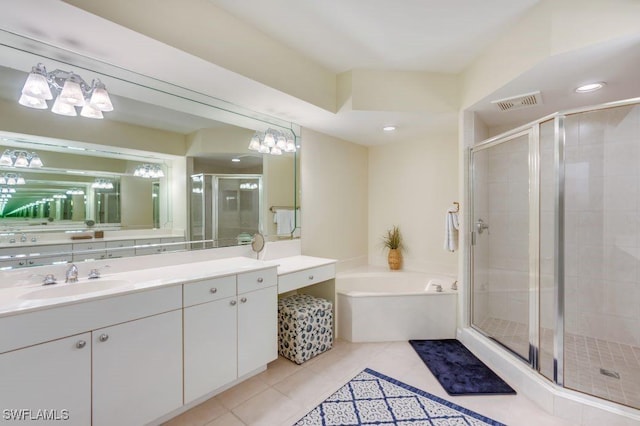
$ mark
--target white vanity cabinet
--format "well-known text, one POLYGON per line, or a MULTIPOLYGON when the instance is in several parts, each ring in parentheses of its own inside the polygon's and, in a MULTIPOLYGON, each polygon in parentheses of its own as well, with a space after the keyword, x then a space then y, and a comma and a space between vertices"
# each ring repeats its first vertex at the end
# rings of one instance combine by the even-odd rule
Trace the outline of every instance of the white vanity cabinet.
POLYGON ((278 293, 277 286, 278 278, 276 268, 246 273, 238 275, 238 363, 238 378, 276 359, 278 355, 277 297, 278 293))
POLYGON ((184 400, 187 404, 263 366, 277 358, 277 272, 275 267, 237 275, 184 284, 184 400))
POLYGON ((237 379, 237 314, 236 275, 184 284, 183 297, 185 307, 183 312, 184 324, 184 403, 186 404, 237 379))
POLYGON ((91 425, 91 333, 85 333, 0 354, 0 376, 2 383, 0 387, 0 424, 8 423, 12 424, 25 423, 39 425, 58 423, 82 426, 91 425), (6 418, 7 413, 3 410, 15 410, 9 415, 24 416, 22 423, 17 420, 21 417, 6 418), (32 418, 37 419, 39 415, 44 415, 39 420, 27 421, 32 418))
POLYGON ((145 424, 182 406, 182 315, 180 311, 173 311, 92 331, 93 358, 92 363, 93 381, 92 385, 93 401, 93 426, 131 425, 132 426, 145 424))

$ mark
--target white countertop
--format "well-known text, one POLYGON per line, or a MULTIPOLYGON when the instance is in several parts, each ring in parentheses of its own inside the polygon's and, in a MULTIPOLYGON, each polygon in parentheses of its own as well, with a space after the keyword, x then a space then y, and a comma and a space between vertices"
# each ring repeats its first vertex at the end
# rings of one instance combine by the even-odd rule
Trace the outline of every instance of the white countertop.
POLYGON ((299 255, 266 261, 257 260, 246 257, 235 257, 165 266, 161 266, 124 272, 110 273, 103 271, 100 278, 91 280, 87 278, 85 265, 79 264, 83 267, 79 281, 75 283, 65 283, 62 276, 56 285, 45 286, 34 282, 34 276, 24 274, 5 288, 0 288, 0 317, 42 309, 45 309, 102 298, 117 296, 164 286, 175 285, 199 280, 276 267, 279 276, 335 263, 335 259, 330 259, 299 255), (29 297, 29 293, 44 289, 52 289, 114 280, 126 280, 126 285, 64 297, 51 297, 39 299, 29 297))
POLYGON ((34 285, 32 280, 28 281, 17 281, 14 286, 0 289, 0 316, 4 316, 36 310, 49 308, 135 292, 166 286, 180 284, 205 279, 270 268, 277 266, 272 262, 265 262, 244 257, 236 257, 223 259, 152 268, 111 274, 103 273, 100 278, 93 280, 83 277, 76 283, 64 283, 63 279, 54 285, 46 286, 39 284, 34 285), (102 280, 125 280, 129 282, 125 285, 99 291, 64 297, 51 297, 44 299, 30 299, 28 293, 48 288, 54 289, 69 286, 81 286, 88 283, 98 282, 102 280))
POLYGON ((335 259, 299 255, 297 256, 292 256, 273 260, 265 261, 265 263, 278 266, 278 276, 283 275, 317 267, 336 263, 335 259))

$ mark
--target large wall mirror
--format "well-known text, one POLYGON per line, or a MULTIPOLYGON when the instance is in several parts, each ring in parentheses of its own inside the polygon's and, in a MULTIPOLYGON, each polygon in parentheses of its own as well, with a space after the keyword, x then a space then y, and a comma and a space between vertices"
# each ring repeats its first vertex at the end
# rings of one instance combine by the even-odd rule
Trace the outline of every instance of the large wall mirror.
POLYGON ((25 247, 60 244, 60 252, 69 251, 68 260, 114 257, 155 252, 147 247, 152 238, 154 243, 193 242, 175 245, 178 249, 220 247, 251 242, 252 233, 259 232, 271 240, 295 238, 300 236, 299 175, 299 127, 180 87, 0 30, 0 154, 13 155, 13 161, 22 154, 38 156, 42 167, 22 167, 0 160, 0 268, 42 264, 47 262, 2 263, 35 251, 25 247), (106 86, 115 109, 105 113, 103 120, 56 115, 49 109, 33 109, 17 104, 31 67, 43 63, 48 70, 71 70, 88 81, 99 78, 106 86), (297 151, 274 155, 248 150, 253 135, 272 131, 294 141, 297 151), (98 241, 96 232, 105 240, 93 256, 78 253, 82 249, 97 250, 81 244, 98 241), (140 177, 135 171, 142 167, 160 170, 162 176, 140 177), (117 252, 109 253, 109 240, 129 241, 117 252))

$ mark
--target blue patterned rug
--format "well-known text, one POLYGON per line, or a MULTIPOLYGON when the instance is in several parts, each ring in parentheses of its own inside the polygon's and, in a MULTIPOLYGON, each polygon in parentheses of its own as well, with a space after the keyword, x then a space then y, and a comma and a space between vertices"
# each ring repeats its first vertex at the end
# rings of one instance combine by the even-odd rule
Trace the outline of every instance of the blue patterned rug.
POLYGON ((504 426, 503 424, 462 407, 369 369, 365 369, 341 388, 297 422, 294 426, 402 425, 426 426, 463 425, 489 425, 504 426))

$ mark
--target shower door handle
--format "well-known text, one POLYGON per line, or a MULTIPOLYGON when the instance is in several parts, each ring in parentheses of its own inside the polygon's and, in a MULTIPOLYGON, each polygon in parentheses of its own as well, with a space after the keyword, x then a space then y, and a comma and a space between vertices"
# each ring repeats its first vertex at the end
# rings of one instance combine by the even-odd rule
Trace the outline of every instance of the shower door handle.
POLYGON ((489 229, 489 225, 485 223, 484 222, 480 217, 475 224, 475 227, 478 233, 478 234, 482 234, 484 231, 489 229))

